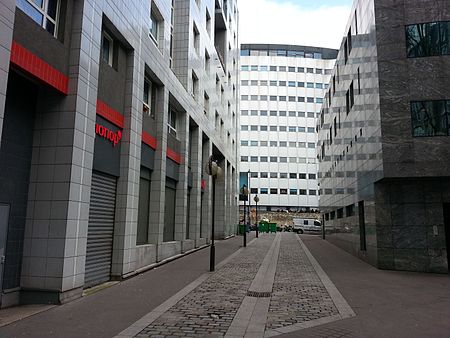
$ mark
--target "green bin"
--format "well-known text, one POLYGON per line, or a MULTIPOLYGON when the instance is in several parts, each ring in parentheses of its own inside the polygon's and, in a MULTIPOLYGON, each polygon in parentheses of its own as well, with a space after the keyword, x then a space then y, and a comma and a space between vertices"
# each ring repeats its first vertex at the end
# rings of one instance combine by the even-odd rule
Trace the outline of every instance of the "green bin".
POLYGON ((245 224, 239 224, 239 235, 243 235, 245 230, 245 224))
POLYGON ((267 230, 270 231, 272 233, 276 233, 277 231, 277 223, 269 223, 268 226, 269 229, 267 230))
POLYGON ((259 225, 259 232, 268 232, 268 227, 267 222, 260 222, 259 225))

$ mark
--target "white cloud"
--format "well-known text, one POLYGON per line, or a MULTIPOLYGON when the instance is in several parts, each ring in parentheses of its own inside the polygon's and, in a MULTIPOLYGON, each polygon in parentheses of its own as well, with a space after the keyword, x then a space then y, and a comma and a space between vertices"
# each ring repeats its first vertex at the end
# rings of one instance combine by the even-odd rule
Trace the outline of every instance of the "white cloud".
POLYGON ((351 8, 346 6, 337 6, 321 7, 314 9, 306 9, 292 3, 277 3, 276 0, 239 0, 238 4, 240 15, 240 25, 239 29, 240 43, 271 43, 312 46, 334 48, 339 48, 343 37, 346 24, 348 20, 351 8))

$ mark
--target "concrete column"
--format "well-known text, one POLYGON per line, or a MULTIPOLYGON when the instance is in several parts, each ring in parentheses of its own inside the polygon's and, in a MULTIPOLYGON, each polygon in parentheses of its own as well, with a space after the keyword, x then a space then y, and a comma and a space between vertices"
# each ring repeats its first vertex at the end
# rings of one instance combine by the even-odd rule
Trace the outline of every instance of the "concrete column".
POLYGON ((168 118, 169 96, 169 90, 165 87, 160 87, 157 91, 155 122, 156 122, 156 136, 158 144, 155 153, 154 168, 151 180, 150 207, 149 220, 150 218, 149 237, 150 243, 158 245, 158 260, 160 256, 160 246, 163 242, 164 221, 165 203, 166 161, 167 147, 167 126, 168 118))
POLYGON ((186 237, 187 202, 188 165, 189 152, 188 148, 189 144, 189 116, 184 112, 179 112, 178 115, 177 135, 180 142, 180 153, 182 161, 179 167, 179 180, 177 184, 175 214, 175 233, 174 237, 175 241, 185 241, 186 237))
MULTIPOLYGON (((212 203, 211 197, 212 179, 210 175, 204 174, 203 176, 206 183, 203 195, 202 220, 202 234, 203 238, 206 238, 206 243, 210 243, 211 225, 211 219, 212 215, 211 211, 212 203)), ((212 141, 208 140, 202 143, 202 168, 206 168, 205 167, 212 153, 212 141)))
POLYGON ((21 284, 24 291, 23 297, 33 297, 33 293, 44 290, 49 302, 62 302, 81 295, 84 278, 91 178, 94 147, 97 89, 100 49, 101 11, 93 11, 90 1, 74 2, 71 54, 69 62, 69 93, 66 97, 49 90, 38 99, 34 138, 25 234, 21 284), (85 14, 90 12, 90 18, 85 14))
POLYGON ((231 235, 232 231, 233 218, 232 217, 232 193, 231 195, 232 189, 231 190, 232 182, 232 175, 230 162, 226 161, 227 165, 227 177, 226 186, 227 190, 226 201, 226 222, 225 237, 227 237, 231 235))
POLYGON ((200 235, 201 203, 201 186, 202 172, 204 172, 202 165, 202 142, 201 133, 198 126, 190 131, 191 133, 191 152, 189 155, 191 159, 191 170, 193 177, 193 182, 191 190, 190 205, 188 206, 190 209, 190 229, 189 238, 195 241, 195 247, 199 246, 200 235))
POLYGON ((125 99, 124 121, 123 138, 121 142, 120 169, 120 175, 117 184, 116 212, 115 217, 113 251, 112 262, 111 275, 120 277, 135 270, 136 252, 137 219, 139 198, 140 161, 141 149, 142 113, 137 96, 131 93, 140 93, 143 85, 143 74, 139 74, 139 67, 135 66, 139 63, 139 55, 135 52, 129 52, 127 56, 126 90, 125 99), (138 86, 139 79, 142 83, 142 86, 138 86))
POLYGON ((232 234, 236 234, 237 228, 237 224, 239 223, 239 219, 238 198, 237 196, 238 192, 238 184, 236 170, 233 166, 232 168, 231 186, 231 190, 232 206, 231 205, 232 213, 232 234))
POLYGON ((5 0, 0 3, 0 30, 1 34, 0 39, 0 140, 1 140, 4 116, 5 103, 10 61, 10 55, 13 32, 14 21, 16 5, 16 0, 5 0))
POLYGON ((225 237, 226 221, 226 204, 227 188, 226 184, 228 175, 227 170, 226 161, 222 160, 219 164, 223 171, 222 175, 216 179, 216 184, 215 213, 215 239, 222 239, 225 237))

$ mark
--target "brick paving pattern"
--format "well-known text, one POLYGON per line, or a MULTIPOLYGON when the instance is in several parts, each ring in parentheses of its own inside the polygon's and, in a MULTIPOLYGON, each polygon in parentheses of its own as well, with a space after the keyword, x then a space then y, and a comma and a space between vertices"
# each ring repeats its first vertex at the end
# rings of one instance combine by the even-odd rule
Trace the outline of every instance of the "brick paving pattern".
POLYGON ((269 309, 266 326, 266 330, 270 330, 331 316, 339 314, 331 298, 300 245, 296 237, 289 233, 282 233, 281 243, 272 296, 269 309))
POLYGON ((240 254, 233 261, 229 262, 219 269, 210 277, 155 321, 139 333, 136 337, 189 337, 224 336, 227 331, 249 288, 263 260, 273 241, 274 236, 264 236, 258 240, 259 244, 246 247, 246 255, 240 254))

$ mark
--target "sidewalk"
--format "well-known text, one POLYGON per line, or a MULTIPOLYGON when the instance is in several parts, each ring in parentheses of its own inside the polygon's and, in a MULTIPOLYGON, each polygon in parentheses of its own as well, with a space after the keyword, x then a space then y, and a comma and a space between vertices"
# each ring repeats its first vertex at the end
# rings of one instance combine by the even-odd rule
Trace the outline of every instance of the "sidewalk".
MULTIPOLYGON (((356 313, 356 317, 301 331, 301 337, 313 338, 326 337, 335 337, 414 338, 419 337, 436 338, 450 337, 450 276, 446 275, 388 271, 379 270, 350 255, 333 245, 317 237, 302 235, 302 240, 356 313)), ((283 335, 283 337, 299 337, 300 333, 283 335)))
POLYGON ((115 337, 117 338, 146 337, 236 337, 270 337, 351 317, 354 313, 295 233, 277 233, 275 234, 263 234, 246 248, 240 250, 219 265, 215 274, 205 274, 115 337))
MULTIPOLYGON (((57 337, 72 338, 88 337, 99 338, 108 338, 112 337, 158 306, 187 285, 209 270, 209 248, 205 248, 120 283, 94 294, 60 306, 54 307, 49 310, 0 328, 0 338, 28 337, 39 338, 57 337)), ((222 261, 241 247, 243 242, 242 235, 223 241, 216 241, 216 264, 222 261)), ((254 237, 254 232, 247 235, 248 244, 254 237)))
POLYGON ((0 337, 147 337, 183 336, 188 337, 268 337, 272 336, 291 337, 406 337, 450 337, 450 276, 387 271, 379 270, 348 254, 317 236, 278 233, 274 234, 263 234, 241 250, 242 236, 217 243, 217 264, 215 273, 207 273, 209 250, 202 250, 92 295, 23 320, 0 329, 0 337))

